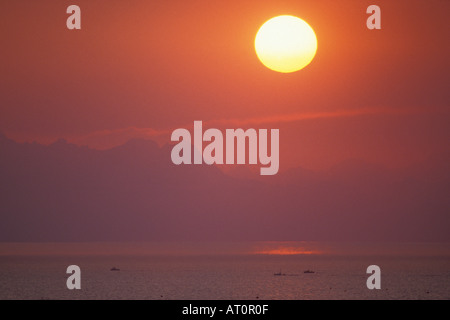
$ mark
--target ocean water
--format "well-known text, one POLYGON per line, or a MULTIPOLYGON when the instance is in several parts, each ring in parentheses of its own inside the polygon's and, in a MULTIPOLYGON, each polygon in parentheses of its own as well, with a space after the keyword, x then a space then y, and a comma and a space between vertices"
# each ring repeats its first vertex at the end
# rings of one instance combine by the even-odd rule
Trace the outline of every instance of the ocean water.
POLYGON ((188 300, 205 299, 211 300, 232 299, 242 300, 341 299, 450 299, 450 257, 447 245, 430 245, 422 251, 411 245, 408 250, 386 250, 387 254, 382 254, 379 249, 363 250, 329 250, 330 246, 323 252, 314 252, 321 244, 310 244, 312 251, 304 250, 309 244, 294 245, 283 243, 270 243, 271 248, 279 248, 265 253, 254 251, 255 245, 241 245, 240 253, 235 253, 238 246, 234 245, 231 251, 211 252, 184 249, 167 250, 170 245, 150 244, 151 249, 145 253, 133 251, 136 246, 128 245, 114 252, 112 244, 0 244, 0 299, 174 299, 188 300), (81 290, 70 290, 66 288, 67 267, 74 264, 81 268, 81 290), (381 290, 369 290, 366 285, 368 266, 374 264, 381 268, 381 290), (290 252, 289 248, 303 248, 298 252, 290 252), (118 267, 121 271, 111 271, 111 267, 118 267), (275 276, 280 270, 285 276, 275 276), (311 269, 316 273, 303 273, 311 269), (157 248, 163 248, 162 253, 157 248))

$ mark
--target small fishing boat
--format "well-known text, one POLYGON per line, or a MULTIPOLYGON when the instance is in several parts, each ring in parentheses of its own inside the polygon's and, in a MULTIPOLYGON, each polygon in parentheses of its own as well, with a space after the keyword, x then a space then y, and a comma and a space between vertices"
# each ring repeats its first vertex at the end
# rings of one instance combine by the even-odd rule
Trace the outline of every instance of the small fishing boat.
POLYGON ((274 273, 274 276, 284 276, 287 274, 281 273, 281 269, 280 272, 276 273, 274 273))

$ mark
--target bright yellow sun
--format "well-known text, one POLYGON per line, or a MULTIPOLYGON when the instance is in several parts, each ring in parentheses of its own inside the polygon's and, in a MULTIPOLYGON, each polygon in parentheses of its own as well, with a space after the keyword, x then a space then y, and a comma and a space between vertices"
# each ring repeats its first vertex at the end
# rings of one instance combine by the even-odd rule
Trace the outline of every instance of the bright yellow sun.
POLYGON ((289 15, 282 15, 273 18, 265 22, 258 31, 255 40, 255 50, 260 61, 267 67, 272 70, 285 73, 288 73, 300 70, 309 64, 315 56, 317 49, 317 39, 314 31, 303 19, 289 15))

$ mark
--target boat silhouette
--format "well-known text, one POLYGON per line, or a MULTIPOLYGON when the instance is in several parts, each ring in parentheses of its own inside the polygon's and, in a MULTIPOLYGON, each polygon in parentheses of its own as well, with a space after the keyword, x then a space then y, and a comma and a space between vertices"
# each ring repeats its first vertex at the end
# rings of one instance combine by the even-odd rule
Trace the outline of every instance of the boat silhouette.
POLYGON ((113 267, 109 270, 112 271, 120 271, 120 269, 115 267, 113 267))
POLYGON ((305 270, 304 273, 316 273, 314 271, 310 270, 305 270))
POLYGON ((286 276, 286 274, 282 273, 280 269, 280 272, 276 273, 274 273, 274 276, 286 276))

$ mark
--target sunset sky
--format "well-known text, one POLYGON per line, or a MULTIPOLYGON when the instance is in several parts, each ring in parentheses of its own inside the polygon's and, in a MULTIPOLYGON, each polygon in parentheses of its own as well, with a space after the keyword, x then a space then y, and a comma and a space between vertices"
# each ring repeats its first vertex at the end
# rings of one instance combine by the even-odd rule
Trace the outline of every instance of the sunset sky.
POLYGON ((0 241, 95 241, 201 239, 240 240, 368 240, 440 241, 449 239, 450 119, 450 51, 448 19, 450 1, 349 1, 237 1, 17 1, 0 1, 0 189, 0 241), (195 120, 203 120, 203 129, 280 129, 279 173, 274 176, 250 176, 261 166, 246 167, 173 165, 170 155, 171 132, 180 127, 192 131, 195 120), (265 21, 280 15, 293 15, 306 21, 317 35, 317 52, 310 64, 297 72, 283 73, 272 71, 261 63, 255 51, 255 36, 265 21), (74 3, 81 7, 81 30, 68 30, 66 8, 74 3), (376 3, 381 9, 381 30, 368 30, 366 7, 376 3))
POLYGON ((66 28, 66 8, 74 1, 4 1, 0 4, 1 28, 0 131, 16 141, 35 141, 46 144, 62 138, 79 145, 102 149, 122 144, 133 137, 154 139, 161 144, 170 143, 170 133, 176 128, 192 129, 193 120, 203 120, 206 127, 229 128, 280 128, 280 170, 301 165, 313 169, 323 169, 348 158, 359 158, 393 167, 418 163, 448 151, 450 50, 447 15, 450 4, 445 1, 375 1, 382 11, 382 30, 368 30, 366 9, 373 1, 178 1, 134 1, 75 1, 81 7, 82 29, 70 31, 66 28), (318 49, 312 64, 297 72, 285 74, 272 71, 262 65, 254 51, 254 39, 259 27, 267 20, 282 13, 297 16, 309 23, 317 35, 318 49))

